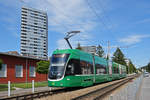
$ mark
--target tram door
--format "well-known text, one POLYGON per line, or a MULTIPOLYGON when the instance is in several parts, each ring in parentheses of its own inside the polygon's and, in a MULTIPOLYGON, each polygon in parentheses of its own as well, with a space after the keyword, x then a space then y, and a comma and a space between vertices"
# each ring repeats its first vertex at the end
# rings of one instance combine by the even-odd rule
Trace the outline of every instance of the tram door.
POLYGON ((94 74, 93 72, 94 75, 93 80, 94 84, 96 81, 95 77, 96 79, 96 70, 95 63, 95 59, 94 55, 92 55, 93 63, 93 70, 94 74))
POLYGON ((119 73, 122 74, 122 71, 120 63, 119 66, 119 73))
POLYGON ((108 62, 109 72, 109 74, 112 75, 112 61, 110 59, 108 62))

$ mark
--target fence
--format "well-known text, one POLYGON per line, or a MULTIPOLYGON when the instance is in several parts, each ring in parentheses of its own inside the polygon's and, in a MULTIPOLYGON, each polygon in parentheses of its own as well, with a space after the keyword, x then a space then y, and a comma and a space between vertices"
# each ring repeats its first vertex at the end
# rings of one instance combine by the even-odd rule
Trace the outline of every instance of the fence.
POLYGON ((34 80, 31 81, 33 82, 27 83, 12 83, 9 81, 8 80, 8 84, 0 84, 0 98, 8 97, 13 96, 25 94, 32 93, 36 92, 45 91, 49 90, 48 83, 47 81, 43 82, 34 82, 34 80))
MULTIPOLYGON (((11 94, 11 84, 9 80, 8 83, 8 98, 11 94)), ((32 80, 32 93, 34 93, 35 89, 34 84, 34 80, 32 80)))

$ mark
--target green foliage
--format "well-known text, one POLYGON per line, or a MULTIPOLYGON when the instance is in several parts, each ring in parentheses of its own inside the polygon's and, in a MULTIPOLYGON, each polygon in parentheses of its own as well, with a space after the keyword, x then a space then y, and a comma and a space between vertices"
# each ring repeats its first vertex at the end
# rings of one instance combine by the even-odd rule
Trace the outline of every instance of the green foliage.
MULTIPOLYGON (((11 83, 11 90, 16 90, 14 87, 26 89, 27 88, 32 88, 32 83, 11 83)), ((36 87, 43 87, 48 86, 48 82, 47 81, 45 82, 35 82, 34 85, 36 87)), ((8 84, 0 84, 0 91, 7 91, 8 89, 8 84)))
POLYGON ((112 60, 113 61, 115 62, 126 66, 126 64, 125 60, 124 55, 120 49, 118 47, 117 49, 113 55, 112 60))
POLYGON ((97 53, 99 57, 104 57, 104 51, 102 47, 103 46, 97 45, 99 46, 95 49, 97 49, 96 52, 97 53))
POLYGON ((138 70, 138 71, 142 72, 142 69, 140 68, 136 70, 138 70))
POLYGON ((147 67, 147 71, 148 69, 150 72, 150 63, 148 63, 147 67))
MULTIPOLYGON (((12 82, 11 87, 24 88, 24 89, 27 88, 32 88, 32 83, 31 82, 29 83, 13 83, 12 82)), ((34 85, 36 87, 43 87, 48 86, 48 82, 47 81, 45 82, 35 82, 34 85)))
MULTIPOLYGON (((3 91, 8 91, 8 84, 0 84, 0 92, 3 91)), ((11 86, 10 90, 11 89, 12 90, 16 90, 11 86)))
POLYGON ((41 74, 47 74, 48 72, 48 70, 50 63, 49 61, 39 61, 38 63, 37 61, 37 65, 36 72, 37 72, 41 74))
POLYGON ((150 62, 145 66, 141 67, 141 69, 143 69, 147 71, 148 72, 150 72, 150 62))
POLYGON ((79 42, 76 49, 82 50, 82 49, 80 45, 80 44, 79 42))
POLYGON ((108 54, 105 58, 105 59, 109 60, 108 54))
POLYGON ((3 62, 0 58, 0 70, 1 70, 3 62))
POLYGON ((136 72, 136 68, 130 59, 129 63, 129 67, 128 65, 129 69, 129 73, 132 74, 130 73, 135 73, 136 72))
POLYGON ((146 71, 149 72, 150 72, 150 61, 146 67, 146 71))

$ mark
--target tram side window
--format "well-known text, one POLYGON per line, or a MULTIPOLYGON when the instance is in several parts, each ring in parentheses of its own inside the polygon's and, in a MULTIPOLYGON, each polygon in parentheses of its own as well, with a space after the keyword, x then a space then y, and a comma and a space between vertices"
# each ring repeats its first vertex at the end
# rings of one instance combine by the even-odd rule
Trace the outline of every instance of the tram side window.
POLYGON ((75 59, 71 59, 68 63, 66 70, 66 75, 70 75, 81 74, 80 61, 80 60, 75 59))
POLYGON ((126 74, 126 69, 122 68, 121 67, 122 71, 122 74, 126 74))
POLYGON ((119 73, 119 66, 117 66, 117 73, 119 73))
POLYGON ((119 73, 119 70, 118 66, 114 66, 114 73, 117 74, 119 73))
POLYGON ((92 63, 84 61, 80 61, 80 65, 82 72, 82 74, 93 74, 93 67, 92 63))
POLYGON ((100 64, 96 64, 96 74, 106 74, 107 73, 106 70, 106 66, 100 64))
POLYGON ((113 69, 114 74, 116 74, 116 66, 114 66, 113 69))

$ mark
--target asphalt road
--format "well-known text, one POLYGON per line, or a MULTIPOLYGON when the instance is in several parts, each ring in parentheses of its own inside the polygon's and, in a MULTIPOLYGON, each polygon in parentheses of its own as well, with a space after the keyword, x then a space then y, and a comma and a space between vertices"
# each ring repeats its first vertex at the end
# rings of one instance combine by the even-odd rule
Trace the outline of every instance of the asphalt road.
POLYGON ((141 88, 140 95, 139 96, 139 100, 150 100, 150 76, 148 77, 144 77, 143 82, 141 88))

